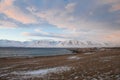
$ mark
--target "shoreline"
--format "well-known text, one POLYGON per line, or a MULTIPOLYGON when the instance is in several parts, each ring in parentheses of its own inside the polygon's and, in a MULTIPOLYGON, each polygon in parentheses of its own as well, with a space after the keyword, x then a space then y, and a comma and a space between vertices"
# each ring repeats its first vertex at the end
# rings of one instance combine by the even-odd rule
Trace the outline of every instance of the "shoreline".
POLYGON ((0 59, 13 59, 11 58, 16 59, 14 58, 18 59, 17 58, 23 59, 21 58, 45 58, 54 57, 65 56, 74 55, 78 53, 69 53, 71 54, 67 54, 55 55, 43 56, 22 56, 10 57, 0 57, 0 59))
MULTIPOLYGON (((72 55, 80 53, 79 54, 90 52, 94 52, 108 50, 113 49, 111 50, 116 49, 118 49, 119 51, 120 47, 93 47, 91 48, 59 48, 61 49, 65 49, 70 51, 72 53, 60 54, 55 55, 57 54, 47 55, 41 55, 37 56, 39 55, 35 56, 18 56, 8 57, 10 56, 6 57, 0 57, 0 59, 13 58, 36 58, 47 57, 51 57, 64 56, 68 56, 74 54, 72 55)), ((20 47, 0 47, 1 48, 18 48, 20 47)), ((23 49, 32 49, 28 47, 29 48, 22 47, 19 48, 23 49)), ((60 49, 58 48, 47 48, 49 49, 60 49)), ((39 49, 39 48, 32 48, 35 49, 39 49)), ((47 49, 45 48, 43 48, 43 49, 47 49)), ((42 49, 41 47, 40 50, 41 49, 42 49)))

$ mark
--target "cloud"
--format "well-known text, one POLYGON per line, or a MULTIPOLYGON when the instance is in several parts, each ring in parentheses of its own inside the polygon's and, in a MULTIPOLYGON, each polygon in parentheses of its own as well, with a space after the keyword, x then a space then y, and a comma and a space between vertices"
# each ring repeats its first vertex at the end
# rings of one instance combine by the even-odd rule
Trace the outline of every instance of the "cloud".
POLYGON ((30 36, 30 33, 26 32, 23 32, 22 35, 25 36, 30 36))
POLYGON ((50 35, 50 34, 39 33, 35 33, 23 32, 22 35, 25 36, 26 36, 39 37, 43 37, 56 38, 64 38, 62 36, 55 34, 50 35))
POLYGON ((43 31, 39 29, 35 29, 35 32, 23 32, 22 35, 25 36, 35 38, 33 37, 40 38, 46 38, 53 39, 68 40, 79 40, 83 41, 81 40, 86 41, 92 41, 105 42, 118 43, 119 45, 120 38, 118 36, 120 36, 120 35, 119 35, 120 31, 115 31, 117 32, 113 31, 99 30, 94 30, 90 31, 92 30, 84 31, 80 31, 76 32, 74 31, 66 30, 60 33, 58 33, 52 32, 54 33, 49 32, 48 34, 48 31, 46 35, 46 32, 43 31))
POLYGON ((24 24, 26 24, 37 23, 37 22, 36 18, 32 15, 28 13, 27 14, 24 12, 18 7, 14 5, 15 0, 1 0, 0 5, 0 13, 3 13, 4 14, 10 18, 20 22, 24 24))
POLYGON ((110 11, 114 12, 112 11, 120 11, 120 3, 118 3, 114 5, 113 4, 110 10, 110 11))
POLYGON ((50 33, 45 32, 40 29, 35 29, 35 32, 48 35, 50 33))
MULTIPOLYGON (((110 39, 114 39, 119 40, 116 35, 117 34, 119 34, 120 32, 116 33, 113 32, 120 31, 120 26, 119 28, 120 22, 120 16, 118 11, 120 10, 120 0, 90 0, 92 1, 86 0, 69 0, 65 2, 65 0, 54 0, 51 4, 51 1, 49 0, 41 0, 37 2, 34 0, 32 1, 26 0, 23 6, 25 5, 24 9, 21 8, 22 5, 21 6, 16 4, 17 1, 18 3, 18 0, 1 0, 0 5, 0 13, 3 14, 9 18, 8 21, 1 22, 2 25, 7 27, 12 26, 16 26, 16 23, 12 22, 11 18, 12 19, 15 20, 23 24, 24 25, 22 28, 25 26, 31 26, 33 30, 34 31, 29 32, 25 32, 21 34, 25 36, 30 36, 35 37, 33 36, 40 37, 59 38, 66 39, 70 39, 89 40, 94 40, 107 41, 110 39), (41 31, 41 26, 43 30, 47 29, 46 31, 55 27, 56 27, 57 30, 51 30, 54 32, 52 33, 43 31, 42 29, 41 31), (60 33, 61 34, 56 33, 58 29, 63 29, 64 31, 60 33), (36 23, 40 23, 41 20, 44 21, 45 26, 40 25, 42 24, 38 24, 36 23), (35 25, 36 26, 40 27, 36 29, 35 25), (110 38, 114 36, 114 37, 115 38, 110 38)), ((24 0, 21 0, 22 4, 23 2, 24 0)))
MULTIPOLYGON (((73 31, 70 32, 69 30, 66 30, 60 33, 51 32, 53 33, 49 32, 48 34, 48 31, 46 35, 46 32, 43 31, 38 29, 35 29, 35 32, 23 32, 22 35, 25 36, 33 37, 44 38, 44 37, 51 38, 56 38, 57 40, 57 38, 61 39, 65 39, 63 40, 68 39, 82 40, 90 40, 94 41, 95 40, 100 38, 98 37, 101 37, 105 34, 101 34, 97 33, 96 35, 96 31, 85 31, 87 32, 81 31, 77 32, 73 31)), ((104 32, 100 31, 98 32, 102 32, 102 33, 104 32)))
POLYGON ((69 33, 60 33, 50 32, 46 32, 42 30, 38 29, 33 30, 36 32, 23 32, 22 35, 25 36, 39 37, 44 37, 55 38, 64 39, 68 39, 77 38, 78 36, 79 35, 73 32, 69 33), (71 36, 72 35, 74 36, 71 36))
POLYGON ((120 2, 119 0, 101 0, 99 1, 105 4, 115 4, 120 2))
MULTIPOLYGON (((119 31, 119 26, 114 26, 114 23, 108 20, 110 18, 106 16, 112 13, 107 12, 102 15, 100 15, 100 16, 95 13, 97 12, 93 12, 90 10, 86 10, 85 11, 86 7, 85 5, 83 6, 84 5, 80 6, 77 5, 80 5, 75 3, 79 3, 79 0, 78 2, 70 3, 66 4, 64 7, 65 8, 55 9, 57 8, 53 9, 53 8, 48 10, 40 11, 33 8, 31 11, 30 9, 31 13, 32 13, 38 17, 42 19, 48 23, 53 25, 57 27, 57 28, 61 28, 65 30, 69 30, 63 34, 49 33, 46 35, 41 33, 37 33, 42 31, 41 30, 36 33, 29 33, 29 36, 46 37, 52 37, 59 38, 70 39, 87 40, 92 40, 105 41, 109 41, 103 36, 107 36, 111 34, 113 33, 111 32, 119 31), (92 20, 91 17, 91 16, 95 16, 97 20, 98 19, 100 18, 98 17, 104 16, 101 21, 98 21, 93 18, 92 20), (81 13, 83 11, 89 12, 87 13, 84 12, 84 17, 81 13), (103 21, 106 17, 107 18, 106 21, 103 21), (79 12, 80 10, 81 12, 79 12), (110 24, 112 23, 112 25, 110 24), (84 8, 85 6, 85 9, 84 8)), ((89 8, 90 9, 94 10, 92 11, 96 11, 100 6, 101 12, 105 10, 106 8, 104 9, 103 4, 101 0, 101 2, 102 4, 93 6, 95 7, 97 7, 98 8, 94 8, 95 10, 92 9, 94 7, 89 8), (103 9, 102 7, 101 9, 101 5, 103 7, 103 9)), ((112 17, 116 17, 116 15, 111 15, 112 17)), ((105 2, 104 5, 108 4, 108 2, 105 2)), ((113 4, 112 0, 110 3, 109 1, 109 5, 111 3, 113 4)), ((116 20, 116 18, 113 19, 116 20)), ((89 7, 88 5, 87 9, 88 7, 89 7)))
POLYGON ((65 6, 65 7, 68 12, 73 12, 75 9, 76 3, 70 3, 65 6))
POLYGON ((19 27, 14 23, 9 21, 4 20, 0 20, 0 28, 13 28, 11 29, 15 28, 19 27))
MULTIPOLYGON (((11 18, 20 22, 24 24, 29 24, 34 23, 32 24, 37 24, 39 20, 43 20, 47 23, 54 25, 59 28, 69 29, 74 30, 89 29, 93 28, 98 29, 96 28, 100 29, 101 27, 101 29, 108 28, 106 27, 104 26, 110 26, 112 25, 108 25, 109 23, 95 21, 90 19, 89 18, 90 14, 92 16, 97 15, 93 12, 88 10, 89 11, 88 14, 85 12, 83 11, 87 11, 86 7, 86 6, 81 4, 80 6, 80 3, 86 3, 83 1, 73 1, 61 6, 59 5, 61 7, 57 7, 57 2, 56 3, 54 2, 55 5, 52 5, 52 8, 46 9, 45 8, 45 7, 41 7, 41 8, 38 6, 34 7, 34 5, 30 5, 27 7, 26 8, 29 12, 30 13, 23 12, 25 11, 20 9, 22 8, 20 8, 14 4, 15 0, 8 0, 10 1, 5 0, 1 0, 0 6, 1 4, 0 11, 0 12, 4 14, 10 18, 11 18), (84 13, 84 17, 83 14, 80 13, 82 12, 84 13), (43 10, 40 9, 42 8, 43 10)), ((111 10, 114 11, 119 9, 119 6, 114 6, 120 1, 118 0, 102 0, 98 1, 94 1, 94 2, 99 2, 99 4, 106 5, 104 4, 109 4, 113 6, 112 8, 111 6, 111 10)), ((47 4, 51 4, 46 2, 50 2, 48 0, 45 1, 47 4)), ((94 7, 99 7, 100 6, 96 6, 97 3, 95 5, 94 7)), ((88 8, 89 6, 87 8, 90 9, 94 8, 91 6, 90 7, 92 8, 88 8)), ((92 5, 91 2, 89 5, 92 5)), ((61 1, 61 3, 65 3, 63 2, 61 1)), ((48 5, 46 7, 50 7, 48 5)), ((91 1, 92 2, 93 2, 93 0, 91 1)), ((108 27, 109 29, 110 27, 108 27)), ((112 26, 111 29, 112 28, 113 28, 112 26)))
POLYGON ((104 41, 107 41, 115 43, 120 44, 120 36, 119 38, 120 34, 120 31, 115 31, 117 32, 113 32, 107 35, 103 35, 102 39, 104 39, 104 41))
POLYGON ((68 11, 58 10, 46 10, 48 11, 38 12, 34 13, 35 15, 41 18, 50 24, 54 25, 59 28, 68 29, 76 31, 76 30, 89 29, 93 28, 94 29, 108 29, 107 26, 111 26, 104 23, 99 22, 95 22, 91 20, 87 20, 87 18, 85 17, 81 19, 82 18, 77 18, 78 16, 77 17, 71 14, 70 15, 68 11))
POLYGON ((110 9, 109 10, 110 12, 119 11, 120 9, 120 0, 102 0, 98 1, 100 3, 98 4, 107 5, 105 4, 110 5, 110 9))
POLYGON ((67 22, 71 22, 69 21, 73 19, 72 16, 66 15, 68 14, 64 12, 62 13, 61 11, 55 10, 51 10, 49 11, 41 12, 36 14, 37 16, 43 19, 49 23, 56 26, 60 28, 72 28, 73 30, 73 26, 68 26, 71 25, 67 22))

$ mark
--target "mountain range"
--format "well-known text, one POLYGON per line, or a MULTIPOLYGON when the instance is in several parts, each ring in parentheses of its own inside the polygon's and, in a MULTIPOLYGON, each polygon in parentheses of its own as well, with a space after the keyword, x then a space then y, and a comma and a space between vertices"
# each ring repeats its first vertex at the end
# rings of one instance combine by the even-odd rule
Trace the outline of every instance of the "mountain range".
POLYGON ((0 40, 0 47, 62 47, 60 48, 68 47, 81 47, 79 48, 86 47, 115 47, 119 46, 109 42, 104 42, 90 41, 86 41, 72 40, 61 41, 49 40, 38 40, 26 41, 22 42, 20 41, 6 40, 0 40))

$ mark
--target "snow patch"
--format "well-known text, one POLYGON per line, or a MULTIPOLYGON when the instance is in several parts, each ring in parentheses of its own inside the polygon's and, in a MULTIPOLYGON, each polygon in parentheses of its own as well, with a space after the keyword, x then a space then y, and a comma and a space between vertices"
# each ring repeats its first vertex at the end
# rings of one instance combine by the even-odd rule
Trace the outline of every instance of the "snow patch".
POLYGON ((106 57, 101 57, 100 59, 105 62, 110 61, 111 61, 112 57, 113 58, 117 56, 108 56, 106 57))
POLYGON ((81 58, 77 56, 71 56, 67 58, 70 60, 79 60, 81 58))
POLYGON ((94 54, 90 52, 86 52, 88 53, 83 53, 86 54, 94 54))
POLYGON ((36 76, 41 76, 41 77, 47 74, 52 73, 59 73, 65 71, 67 71, 71 69, 71 67, 63 66, 65 67, 57 67, 45 69, 36 70, 30 71, 24 71, 16 72, 12 72, 11 74, 25 76, 33 76, 31 77, 36 76))

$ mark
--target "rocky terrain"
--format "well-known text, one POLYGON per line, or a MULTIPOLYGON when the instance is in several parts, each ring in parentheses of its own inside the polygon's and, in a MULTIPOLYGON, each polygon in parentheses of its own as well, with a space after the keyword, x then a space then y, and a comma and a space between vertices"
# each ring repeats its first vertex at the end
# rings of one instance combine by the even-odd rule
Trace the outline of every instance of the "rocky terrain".
POLYGON ((74 51, 78 51, 77 53, 64 55, 54 56, 35 57, 17 58, 0 58, 0 80, 120 80, 120 48, 99 48, 101 49, 96 48, 96 49, 91 48, 89 49, 74 49, 74 51), (81 51, 82 50, 84 51, 81 51))

